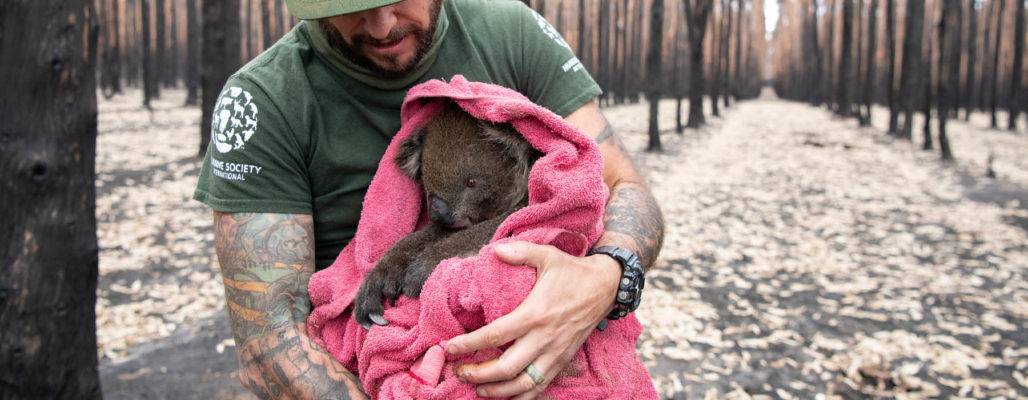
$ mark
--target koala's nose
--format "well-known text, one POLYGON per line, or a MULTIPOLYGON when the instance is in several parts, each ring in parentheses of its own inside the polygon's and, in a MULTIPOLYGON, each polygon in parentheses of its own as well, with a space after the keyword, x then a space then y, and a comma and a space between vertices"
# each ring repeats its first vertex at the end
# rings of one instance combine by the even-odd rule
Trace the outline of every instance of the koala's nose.
POLYGON ((452 216, 448 204, 443 200, 435 196, 431 196, 429 201, 430 217, 432 221, 445 225, 450 225, 452 221, 452 216))

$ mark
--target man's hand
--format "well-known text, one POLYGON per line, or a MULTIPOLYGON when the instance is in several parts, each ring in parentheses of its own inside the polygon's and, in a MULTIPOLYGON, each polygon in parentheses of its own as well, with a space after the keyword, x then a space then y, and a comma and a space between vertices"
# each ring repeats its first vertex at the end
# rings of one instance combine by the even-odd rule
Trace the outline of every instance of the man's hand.
POLYGON ((477 393, 483 397, 512 397, 516 399, 533 398, 543 391, 548 384, 569 362, 597 325, 611 311, 621 268, 612 258, 602 255, 580 258, 569 255, 553 247, 523 242, 515 242, 496 246, 495 253, 500 260, 513 265, 525 265, 537 268, 536 284, 523 302, 513 311, 477 331, 449 340, 447 351, 452 354, 465 354, 484 349, 497 348, 509 342, 515 341, 496 362, 461 366, 457 372, 459 378, 466 382, 478 384, 477 393), (537 386, 523 371, 530 362, 543 373, 544 381, 537 386))
POLYGON ((240 382, 259 398, 316 399, 366 399, 355 376, 346 370, 328 353, 309 339, 303 323, 310 309, 307 286, 314 269, 314 249, 313 220, 311 215, 222 213, 214 213, 215 240, 240 369, 240 382))
MULTIPOLYGON (((604 254, 583 258, 574 257, 548 246, 518 244, 509 252, 497 248, 497 255, 507 263, 524 264, 538 268, 536 285, 522 304, 511 313, 474 332, 451 339, 448 351, 460 354, 486 348, 493 348, 515 341, 498 359, 479 364, 462 366, 457 373, 469 382, 478 384, 479 395, 485 397, 514 397, 519 400, 536 398, 573 357, 600 320, 612 309, 620 272, 618 263, 604 254), (537 386, 523 371, 530 362, 544 374, 544 381, 537 386)), ((656 260, 663 240, 663 219, 659 208, 641 176, 636 171, 620 140, 600 111, 594 100, 568 116, 566 120, 596 139, 604 159, 603 178, 611 193, 604 216, 604 233, 594 246, 619 246, 634 252, 646 269, 656 260)))

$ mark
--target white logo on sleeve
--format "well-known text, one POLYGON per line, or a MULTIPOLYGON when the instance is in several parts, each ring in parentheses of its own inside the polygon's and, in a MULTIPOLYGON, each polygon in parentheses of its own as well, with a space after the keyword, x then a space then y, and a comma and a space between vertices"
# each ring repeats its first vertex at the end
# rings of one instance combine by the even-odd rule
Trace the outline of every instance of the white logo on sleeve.
MULTIPOLYGON (((571 48, 556 29, 542 16, 533 10, 531 11, 539 27, 545 35, 549 37, 559 45, 571 51, 571 48)), ((574 55, 562 64, 562 70, 565 72, 578 72, 584 68, 580 61, 574 55)))
POLYGON ((219 153, 226 153, 232 150, 241 149, 256 131, 258 110, 257 106, 253 101, 252 95, 240 87, 234 86, 225 89, 220 96, 212 117, 211 136, 211 141, 219 153))

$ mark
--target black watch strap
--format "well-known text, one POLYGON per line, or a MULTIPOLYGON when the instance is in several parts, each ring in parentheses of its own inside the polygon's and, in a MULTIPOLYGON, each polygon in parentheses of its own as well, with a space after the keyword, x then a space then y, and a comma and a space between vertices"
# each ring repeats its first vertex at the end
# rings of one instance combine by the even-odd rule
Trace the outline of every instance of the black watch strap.
POLYGON ((640 261, 636 255, 627 249, 614 246, 602 246, 589 251, 588 255, 599 254, 604 254, 613 258, 621 265, 622 272, 613 310, 607 316, 607 320, 615 320, 626 316, 637 309, 641 300, 641 292, 645 285, 644 272, 640 261))

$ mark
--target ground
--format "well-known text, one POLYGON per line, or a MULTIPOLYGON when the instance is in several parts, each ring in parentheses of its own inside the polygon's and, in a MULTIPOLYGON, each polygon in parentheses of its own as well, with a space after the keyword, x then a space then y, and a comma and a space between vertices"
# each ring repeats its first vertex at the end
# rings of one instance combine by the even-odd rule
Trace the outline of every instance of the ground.
MULTIPOLYGON (((827 111, 766 96, 729 107, 706 128, 674 133, 674 100, 661 103, 663 154, 645 153, 646 104, 610 107, 604 110, 651 184, 668 224, 665 245, 657 264, 651 269, 638 316, 646 328, 637 346, 663 398, 739 398, 982 397, 1015 398, 1028 396, 1028 283, 1028 135, 988 129, 985 114, 949 125, 957 162, 948 164, 914 144, 884 135, 885 111, 875 109, 875 127, 859 128, 854 121, 834 118, 827 111), (990 153, 997 179, 984 176, 990 153)), ((199 109, 182 106, 182 92, 170 91, 149 112, 141 109, 138 92, 100 101, 97 183, 101 251, 98 314, 99 355, 106 398, 248 398, 236 382, 234 348, 225 318, 222 288, 212 250, 209 210, 189 198, 196 181, 199 109)))

